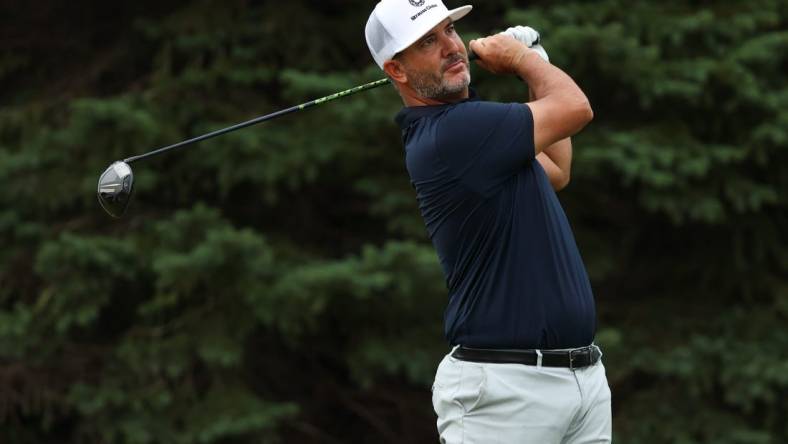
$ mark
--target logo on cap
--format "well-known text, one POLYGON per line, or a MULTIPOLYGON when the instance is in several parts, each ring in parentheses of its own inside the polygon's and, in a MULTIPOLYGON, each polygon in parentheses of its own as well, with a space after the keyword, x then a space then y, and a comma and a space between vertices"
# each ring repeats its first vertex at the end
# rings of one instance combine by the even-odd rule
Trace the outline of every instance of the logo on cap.
POLYGON ((412 6, 417 7, 423 6, 425 2, 425 0, 409 0, 409 2, 412 6))

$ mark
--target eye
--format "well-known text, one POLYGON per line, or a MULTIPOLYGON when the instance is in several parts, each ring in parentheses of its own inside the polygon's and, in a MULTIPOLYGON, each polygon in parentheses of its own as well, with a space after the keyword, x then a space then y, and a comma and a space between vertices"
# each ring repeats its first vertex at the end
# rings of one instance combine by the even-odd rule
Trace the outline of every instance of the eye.
POLYGON ((421 47, 425 47, 429 46, 435 42, 436 38, 435 36, 430 36, 428 37, 422 41, 421 46, 421 47))
POLYGON ((454 25, 449 25, 446 29, 446 33, 449 35, 451 35, 455 33, 455 29, 454 25))

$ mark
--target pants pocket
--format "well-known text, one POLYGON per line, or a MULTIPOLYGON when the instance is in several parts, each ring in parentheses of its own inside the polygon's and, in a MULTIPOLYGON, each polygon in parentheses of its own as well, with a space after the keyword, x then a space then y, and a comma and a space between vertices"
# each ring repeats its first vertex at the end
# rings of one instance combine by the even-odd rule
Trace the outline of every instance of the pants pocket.
POLYGON ((483 366, 479 364, 460 361, 447 356, 439 366, 433 386, 432 400, 434 409, 438 417, 437 422, 438 429, 442 442, 461 442, 456 439, 462 436, 463 418, 479 406, 482 400, 486 378, 483 366))

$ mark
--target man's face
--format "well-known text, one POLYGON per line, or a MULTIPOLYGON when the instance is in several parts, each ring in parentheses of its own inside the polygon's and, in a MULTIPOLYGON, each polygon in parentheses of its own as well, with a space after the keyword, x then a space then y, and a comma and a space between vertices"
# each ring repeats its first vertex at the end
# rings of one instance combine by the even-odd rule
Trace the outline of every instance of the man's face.
POLYGON ((464 44, 457 33, 451 20, 447 19, 437 26, 415 43, 402 52, 397 58, 402 64, 408 79, 409 85, 422 97, 433 99, 449 99, 459 97, 464 95, 470 82, 469 62, 464 44))

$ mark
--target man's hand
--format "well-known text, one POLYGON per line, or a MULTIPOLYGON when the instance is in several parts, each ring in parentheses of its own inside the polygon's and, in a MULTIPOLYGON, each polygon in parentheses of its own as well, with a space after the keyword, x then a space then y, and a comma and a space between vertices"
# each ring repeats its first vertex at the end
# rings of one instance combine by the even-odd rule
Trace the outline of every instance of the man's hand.
POLYGON ((534 29, 530 27, 524 26, 518 26, 512 27, 501 33, 511 36, 525 45, 530 48, 540 43, 540 36, 538 32, 534 29))
MULTIPOLYGON (((547 52, 541 44, 541 39, 538 31, 530 27, 524 26, 509 27, 506 31, 500 33, 499 35, 507 35, 512 37, 519 42, 537 52, 545 61, 549 62, 549 58, 547 52)), ((470 53, 475 53, 472 48, 470 53)))
POLYGON ((520 60, 521 56, 517 50, 511 47, 511 42, 501 41, 496 37, 503 36, 511 37, 516 41, 536 52, 544 61, 549 62, 549 58, 545 50, 540 43, 540 35, 535 29, 525 26, 518 26, 509 28, 505 31, 493 36, 472 41, 470 44, 471 51, 479 57, 479 65, 488 70, 497 74, 514 72, 510 65, 516 65, 520 60), (503 58, 498 58, 498 60, 489 60, 489 52, 495 52, 504 51, 503 58), (475 44, 481 44, 483 48, 490 44, 490 51, 481 50, 477 50, 478 46, 475 44))
POLYGON ((502 33, 511 36, 525 45, 538 53, 545 61, 549 62, 549 58, 544 48, 542 47, 539 32, 532 28, 525 26, 518 26, 514 27, 511 27, 502 33))
POLYGON ((528 56, 531 51, 527 46, 510 35, 501 33, 481 39, 473 40, 469 43, 470 48, 478 57, 477 63, 483 68, 495 74, 513 74, 520 65, 523 59, 528 56))

